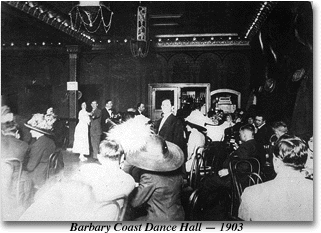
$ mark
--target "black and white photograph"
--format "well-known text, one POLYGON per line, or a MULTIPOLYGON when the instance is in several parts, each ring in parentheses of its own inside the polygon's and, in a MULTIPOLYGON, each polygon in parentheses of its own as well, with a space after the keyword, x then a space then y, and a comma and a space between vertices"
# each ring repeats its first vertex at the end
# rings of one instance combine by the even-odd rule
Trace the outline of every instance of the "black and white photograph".
POLYGON ((317 73, 315 29, 318 25, 315 2, 308 1, 1 1, 1 220, 4 227, 14 231, 14 223, 50 222, 44 227, 49 228, 51 222, 65 222, 62 232, 77 231, 218 231, 244 231, 249 222, 301 223, 312 231, 316 223, 316 183, 314 179, 314 142, 318 137, 313 123, 316 118, 319 103, 315 96, 317 73))

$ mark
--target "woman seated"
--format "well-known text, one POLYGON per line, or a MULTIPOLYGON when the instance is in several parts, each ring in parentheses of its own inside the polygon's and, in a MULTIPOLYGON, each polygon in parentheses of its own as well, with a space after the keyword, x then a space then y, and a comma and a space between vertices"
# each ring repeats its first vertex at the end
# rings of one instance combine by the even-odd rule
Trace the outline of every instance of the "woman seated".
POLYGON ((132 207, 146 207, 147 215, 136 218, 136 220, 145 221, 180 221, 184 220, 185 215, 181 200, 181 195, 183 184, 183 177, 181 167, 184 162, 184 155, 181 149, 175 144, 165 141, 160 137, 154 134, 147 143, 145 148, 140 152, 136 154, 129 154, 126 158, 127 162, 143 170, 140 178, 139 185, 133 193, 133 197, 130 203, 132 207))
POLYGON ((313 181, 305 178, 301 172, 305 165, 308 153, 306 144, 299 138, 282 139, 278 144, 278 153, 274 154, 274 158, 273 160, 275 171, 277 174, 276 178, 272 180, 246 188, 241 197, 241 204, 239 208, 239 217, 244 220, 249 221, 313 221, 313 181))
MULTIPOLYGON (((55 152, 56 148, 55 144, 53 139, 52 126, 55 121, 54 117, 38 113, 33 115, 31 119, 24 125, 30 129, 31 136, 37 140, 34 143, 30 145, 29 149, 30 151, 26 159, 26 165, 23 169, 27 170, 29 175, 35 184, 35 188, 39 189, 43 186, 47 179, 47 163, 48 165, 50 155, 55 152)), ((58 160, 62 163, 62 160, 58 160)), ((63 167, 60 164, 59 167, 63 167)))
MULTIPOLYGON (((118 213, 115 205, 104 205, 109 201, 113 200, 120 197, 127 197, 134 188, 135 183, 132 177, 121 170, 119 162, 122 154, 122 149, 114 142, 105 140, 100 143, 100 152, 98 155, 98 159, 101 164, 92 163, 83 165, 73 174, 52 185, 48 183, 39 190, 35 199, 35 203, 24 213, 20 220, 27 221, 117 221, 118 213)), ((118 200, 119 207, 123 207, 124 201, 118 200)))
POLYGON ((168 142, 153 132, 148 118, 136 117, 116 126, 109 131, 108 138, 114 140, 121 145, 126 156, 125 162, 126 162, 125 170, 135 177, 139 184, 137 188, 132 192, 129 204, 134 208, 128 215, 129 220, 135 219, 146 220, 167 221, 184 220, 184 210, 181 201, 181 195, 183 183, 183 175, 182 168, 184 161, 184 155, 181 149, 173 143, 168 142))
POLYGON ((19 216, 31 203, 33 199, 33 184, 25 172, 22 172, 21 177, 19 177, 19 171, 28 149, 28 144, 20 139, 20 135, 18 131, 16 122, 14 121, 14 117, 7 106, 1 106, 2 113, 1 116, 1 173, 2 177, 1 181, 2 207, 2 215, 4 220, 17 220, 19 216), (17 186, 19 183, 19 193, 17 193, 17 186))
POLYGON ((197 152, 202 153, 204 145, 205 147, 206 138, 205 140, 206 129, 203 124, 199 123, 197 118, 193 117, 190 114, 185 120, 186 125, 186 129, 189 133, 187 145, 187 160, 185 164, 187 173, 188 172, 190 172, 192 167, 195 156, 197 152))
POLYGON ((225 129, 224 130, 227 128, 231 127, 235 125, 233 121, 232 114, 226 114, 225 116, 225 120, 221 126, 225 129))

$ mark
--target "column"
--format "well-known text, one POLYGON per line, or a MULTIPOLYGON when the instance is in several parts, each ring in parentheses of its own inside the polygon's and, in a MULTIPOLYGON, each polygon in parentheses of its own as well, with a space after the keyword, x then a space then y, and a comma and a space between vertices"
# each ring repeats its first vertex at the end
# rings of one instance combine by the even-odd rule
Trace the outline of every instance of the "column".
MULTIPOLYGON (((76 90, 70 90, 72 91, 68 91, 69 95, 69 143, 68 147, 73 147, 74 133, 77 122, 77 97, 78 91, 76 90)), ((69 80, 70 82, 75 81, 77 81, 77 73, 78 65, 77 67, 78 56, 79 50, 78 45, 69 45, 71 46, 67 46, 67 51, 69 54, 69 80)))

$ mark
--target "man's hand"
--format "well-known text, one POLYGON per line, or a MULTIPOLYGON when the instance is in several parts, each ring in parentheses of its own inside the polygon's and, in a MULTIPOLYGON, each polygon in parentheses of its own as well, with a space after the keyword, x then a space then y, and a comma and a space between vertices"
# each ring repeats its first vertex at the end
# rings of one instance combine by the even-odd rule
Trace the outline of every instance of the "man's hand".
POLYGON ((218 174, 220 177, 227 176, 229 174, 228 169, 223 169, 219 171, 218 170, 218 174))
POLYGON ((236 150, 239 148, 239 145, 236 143, 233 144, 233 149, 236 150))

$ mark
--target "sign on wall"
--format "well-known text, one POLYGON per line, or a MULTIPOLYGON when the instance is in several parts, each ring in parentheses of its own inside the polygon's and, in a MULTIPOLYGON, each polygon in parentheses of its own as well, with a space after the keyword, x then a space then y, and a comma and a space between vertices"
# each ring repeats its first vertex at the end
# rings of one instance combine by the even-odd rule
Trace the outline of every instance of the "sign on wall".
POLYGON ((78 82, 74 81, 70 82, 67 82, 67 90, 70 91, 77 91, 78 89, 78 82))

